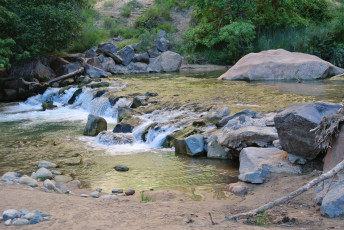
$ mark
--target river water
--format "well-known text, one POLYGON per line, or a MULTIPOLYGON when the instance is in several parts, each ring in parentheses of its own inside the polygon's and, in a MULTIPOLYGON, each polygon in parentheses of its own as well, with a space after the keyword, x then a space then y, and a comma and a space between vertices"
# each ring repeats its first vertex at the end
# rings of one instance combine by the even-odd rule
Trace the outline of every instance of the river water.
MULTIPOLYGON (((108 192, 115 188, 134 189, 140 190, 166 188, 188 189, 203 186, 209 186, 213 188, 237 181, 238 171, 238 162, 227 160, 221 160, 207 159, 202 157, 194 158, 175 154, 173 150, 160 148, 167 134, 188 125, 203 114, 186 109, 165 111, 160 109, 140 117, 144 121, 142 125, 134 129, 134 144, 117 145, 113 143, 102 142, 96 137, 86 137, 82 134, 89 112, 106 118, 108 125, 108 131, 112 130, 118 120, 117 107, 129 102, 122 98, 113 107, 105 95, 94 99, 95 90, 85 88, 82 93, 72 105, 68 105, 68 100, 78 88, 70 88, 63 94, 59 95, 59 89, 48 89, 44 94, 29 98, 26 102, 6 104, 0 104, 0 174, 9 171, 13 171, 29 175, 37 169, 37 164, 43 160, 52 161, 60 166, 59 171, 81 181, 84 187, 95 189, 99 187, 108 192), (41 103, 52 99, 58 108, 54 110, 41 111, 41 103), (159 129, 150 130, 146 136, 147 142, 142 141, 141 137, 144 129, 154 122, 160 124, 159 129), (131 169, 127 172, 116 172, 113 167, 118 164, 124 164, 131 169)), ((196 85, 197 89, 202 88, 207 92, 208 88, 197 86, 202 84, 225 87, 230 88, 233 92, 233 84, 245 84, 249 91, 247 95, 255 88, 274 92, 276 99, 266 103, 262 100, 257 102, 257 108, 263 111, 277 111, 282 105, 306 101, 326 101, 334 103, 339 103, 343 94, 344 84, 343 79, 299 83, 293 82, 278 82, 232 83, 217 81, 218 72, 213 74, 167 75, 155 76, 154 84, 149 80, 149 87, 153 87, 163 94, 171 84, 166 85, 166 81, 172 77, 175 84, 196 85), (274 104, 271 108, 265 108, 264 104, 274 104), (291 103, 290 98, 296 98, 291 103)), ((144 76, 124 77, 111 79, 110 92, 124 92, 131 87, 138 86, 148 80, 144 76), (123 83, 127 80, 130 84, 123 83)), ((233 106, 245 108, 240 101, 233 106)), ((238 95, 245 98, 245 92, 239 91, 238 95)), ((234 105, 232 101, 228 101, 228 106, 234 105)), ((251 105, 246 106, 254 110, 251 105)), ((234 88, 242 89, 236 85, 234 88)), ((187 89, 192 90, 192 86, 187 89)))

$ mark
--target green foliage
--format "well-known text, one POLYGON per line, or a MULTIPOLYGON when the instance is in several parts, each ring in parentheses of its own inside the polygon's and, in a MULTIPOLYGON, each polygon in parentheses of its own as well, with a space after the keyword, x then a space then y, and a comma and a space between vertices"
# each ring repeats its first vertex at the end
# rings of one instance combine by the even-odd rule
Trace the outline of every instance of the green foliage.
POLYGON ((131 12, 132 10, 130 6, 127 5, 121 8, 121 12, 120 15, 124 17, 129 17, 131 16, 131 12))
MULTIPOLYGON (((6 47, 7 57, 9 48, 13 54, 9 55, 14 57, 18 60, 29 58, 36 58, 66 48, 77 36, 82 26, 80 13, 82 8, 89 6, 86 0, 57 1, 51 0, 34 0, 30 1, 12 0, 0 0, 0 26, 1 30, 0 37, 1 41, 15 41, 6 47)), ((7 68, 10 65, 6 64, 7 68)))
POLYGON ((144 191, 142 191, 141 194, 141 201, 144 202, 155 202, 155 200, 151 198, 151 197, 147 195, 148 196, 144 195, 144 191))
POLYGON ((268 226, 270 225, 270 221, 269 221, 267 213, 264 211, 259 213, 258 212, 256 219, 256 225, 263 226, 268 226))
POLYGON ((10 64, 10 59, 13 55, 12 49, 15 44, 15 41, 12 39, 3 39, 5 40, 0 39, 0 68, 4 68, 9 69, 11 65, 10 64))
POLYGON ((126 17, 130 17, 132 11, 136 9, 140 9, 143 8, 143 5, 139 2, 136 0, 132 0, 129 2, 121 8, 121 16, 126 17))
POLYGON ((201 59, 201 55, 206 55, 207 60, 212 63, 223 64, 223 60, 226 64, 232 64, 244 55, 252 51, 259 52, 263 50, 282 48, 291 51, 304 52, 314 54, 339 66, 344 66, 343 60, 344 28, 344 10, 343 1, 339 4, 333 4, 325 0, 285 0, 281 1, 271 0, 262 1, 258 0, 187 0, 188 4, 194 6, 195 12, 192 21, 192 25, 184 34, 185 40, 180 50, 185 54, 190 54, 190 60, 193 61, 201 59), (218 58, 213 58, 215 52, 218 52, 218 58), (223 55, 225 49, 228 53, 223 55))

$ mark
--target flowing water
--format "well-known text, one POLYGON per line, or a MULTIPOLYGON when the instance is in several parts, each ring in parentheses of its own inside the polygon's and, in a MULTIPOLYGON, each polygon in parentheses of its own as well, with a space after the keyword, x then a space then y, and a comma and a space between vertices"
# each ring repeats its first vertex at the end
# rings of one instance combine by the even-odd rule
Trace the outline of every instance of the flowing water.
MULTIPOLYGON (((37 165, 42 159, 54 162, 61 166, 58 170, 75 178, 81 180, 84 187, 95 188, 100 187, 108 192, 115 188, 130 188, 143 190, 153 188, 194 188, 198 186, 220 186, 236 181, 238 174, 238 163, 227 160, 212 160, 204 158, 192 158, 175 154, 173 150, 160 148, 167 135, 190 124, 205 114, 201 112, 193 111, 187 106, 180 108, 165 110, 160 108, 139 116, 143 122, 133 130, 132 135, 134 142, 130 144, 125 144, 115 141, 111 136, 111 131, 118 120, 118 107, 130 104, 130 100, 123 98, 111 105, 108 92, 99 97, 95 97, 97 90, 84 87, 82 92, 71 105, 67 103, 77 88, 69 88, 63 92, 56 88, 50 88, 42 95, 37 95, 22 103, 0 104, 0 174, 9 171, 14 171, 24 174, 30 174, 37 169, 37 165), (94 137, 84 137, 82 133, 89 113, 104 117, 108 123, 108 133, 94 137), (41 104, 48 101, 53 101, 57 108, 53 110, 41 111, 41 104), (116 172, 113 167, 118 164, 124 164, 131 169, 127 172, 116 172), (145 136, 146 141, 142 141, 142 134, 150 127, 145 136)), ((143 90, 158 89, 159 95, 167 95, 167 101, 179 101, 172 98, 177 92, 168 93, 168 87, 174 87, 183 100, 189 102, 193 107, 202 104, 187 97, 191 93, 196 98, 209 92, 209 86, 214 87, 221 92, 215 97, 206 96, 210 99, 202 101, 215 104, 223 100, 218 98, 225 96, 227 91, 231 91, 231 95, 240 95, 234 97, 236 107, 253 109, 251 104, 250 94, 254 88, 258 92, 252 97, 257 98, 261 92, 273 92, 274 99, 267 102, 263 99, 255 101, 257 108, 263 111, 270 111, 278 109, 286 104, 307 101, 327 101, 337 103, 341 101, 344 85, 344 80, 307 82, 300 84, 292 82, 269 82, 247 83, 237 82, 229 83, 216 80, 218 73, 213 74, 167 75, 140 76, 111 79, 108 90, 112 93, 118 93, 129 94, 133 92, 143 90), (177 86, 181 84, 185 87, 178 92, 177 86), (239 96, 245 99, 246 94, 248 99, 243 101, 237 100, 239 96), (248 92, 243 92, 242 88, 247 88, 248 92), (267 108, 265 104, 274 105, 267 108), (147 83, 147 87, 141 86, 147 83)), ((227 104, 232 110, 233 101, 227 100, 227 104)), ((166 97, 161 97, 160 100, 164 101, 166 97)))

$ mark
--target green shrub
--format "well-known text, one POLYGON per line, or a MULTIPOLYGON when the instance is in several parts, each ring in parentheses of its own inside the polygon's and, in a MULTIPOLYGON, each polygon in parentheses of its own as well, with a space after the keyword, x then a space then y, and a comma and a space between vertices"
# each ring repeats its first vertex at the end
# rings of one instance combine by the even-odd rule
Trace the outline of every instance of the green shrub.
POLYGON ((10 59, 13 55, 12 48, 14 47, 15 43, 16 42, 12 39, 3 39, 5 40, 0 39, 0 68, 3 68, 10 69, 11 65, 10 64, 10 59))
POLYGON ((104 2, 104 5, 103 6, 107 8, 108 7, 113 7, 114 6, 114 2, 111 0, 104 2))
POLYGON ((132 9, 129 5, 127 5, 123 7, 122 6, 120 15, 124 17, 130 17, 132 9))

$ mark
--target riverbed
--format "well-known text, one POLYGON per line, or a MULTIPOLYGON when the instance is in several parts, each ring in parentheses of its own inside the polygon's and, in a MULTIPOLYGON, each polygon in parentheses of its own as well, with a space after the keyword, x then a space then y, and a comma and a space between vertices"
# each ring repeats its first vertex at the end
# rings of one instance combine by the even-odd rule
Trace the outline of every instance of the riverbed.
MULTIPOLYGON (((13 171, 29 175, 37 169, 37 164, 44 159, 56 163, 60 166, 57 170, 82 182, 83 187, 94 189, 100 187, 109 193, 113 188, 118 188, 143 190, 165 188, 172 188, 184 191, 191 191, 210 188, 214 192, 218 186, 224 186, 229 183, 237 181, 238 171, 238 162, 229 160, 216 160, 203 157, 193 158, 181 155, 176 155, 172 149, 161 149, 161 139, 174 130, 172 126, 159 133, 153 133, 149 143, 145 143, 138 139, 133 145, 105 145, 98 142, 96 137, 84 137, 82 134, 89 112, 104 116, 108 123, 108 130, 112 130, 117 120, 115 108, 103 103, 101 97, 97 102, 89 101, 86 92, 72 105, 65 105, 75 90, 71 89, 65 95, 53 100, 59 107, 54 110, 41 111, 41 102, 47 99, 43 96, 31 98, 25 103, 0 104, 0 174, 9 171, 13 171), (124 164, 131 169, 127 172, 116 172, 113 167, 118 164, 124 164)), ((265 113, 274 112, 292 103, 324 101, 332 103, 339 103, 342 99, 344 84, 344 79, 338 79, 304 82, 252 82, 254 83, 220 81, 216 79, 221 73, 216 71, 208 73, 174 74, 165 74, 114 76, 105 81, 113 82, 110 88, 114 94, 124 96, 154 92, 158 94, 151 105, 139 109, 142 114, 163 111, 147 119, 152 122, 164 117, 164 110, 178 118, 181 112, 187 121, 192 116, 199 116, 211 106, 224 107, 230 108, 232 114, 244 109, 254 110, 265 113)), ((51 97, 57 89, 53 89, 45 97, 51 97)), ((218 195, 219 199, 225 197, 218 195)))

